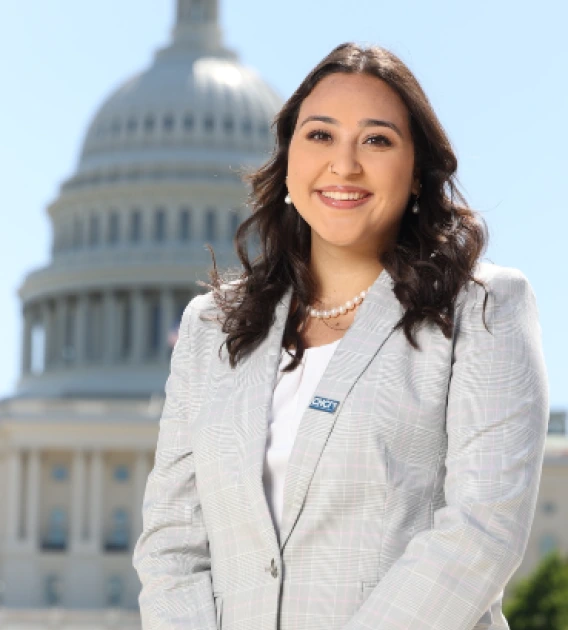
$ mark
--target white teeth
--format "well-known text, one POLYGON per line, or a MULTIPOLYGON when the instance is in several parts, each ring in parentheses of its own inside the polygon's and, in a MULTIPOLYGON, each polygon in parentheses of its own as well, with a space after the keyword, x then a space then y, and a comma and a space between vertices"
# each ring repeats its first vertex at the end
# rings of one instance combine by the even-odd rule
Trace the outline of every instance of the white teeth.
POLYGON ((322 191, 321 194, 326 197, 331 199, 338 200, 358 200, 363 198, 367 196, 365 193, 351 192, 322 191))

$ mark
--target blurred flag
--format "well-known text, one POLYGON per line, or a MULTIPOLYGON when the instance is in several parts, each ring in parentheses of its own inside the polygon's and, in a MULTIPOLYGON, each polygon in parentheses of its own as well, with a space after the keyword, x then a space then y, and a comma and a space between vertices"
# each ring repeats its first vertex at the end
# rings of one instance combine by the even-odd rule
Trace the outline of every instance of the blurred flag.
POLYGON ((168 334, 167 342, 170 349, 173 349, 178 339, 180 322, 179 322, 175 324, 174 324, 170 330, 168 334))

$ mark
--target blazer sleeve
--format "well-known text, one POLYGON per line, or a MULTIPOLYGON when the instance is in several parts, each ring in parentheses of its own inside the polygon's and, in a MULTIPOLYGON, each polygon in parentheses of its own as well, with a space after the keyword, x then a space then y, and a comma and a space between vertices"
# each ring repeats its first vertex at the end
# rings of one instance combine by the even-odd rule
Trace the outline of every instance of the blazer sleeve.
POLYGON ((487 284, 489 292, 486 316, 489 333, 482 322, 483 289, 473 284, 461 306, 454 337, 454 357, 448 395, 446 423, 447 438, 446 471, 444 485, 445 505, 434 512, 432 528, 416 534, 361 607, 345 626, 345 630, 472 630, 499 595, 523 558, 532 523, 540 479, 548 419, 548 389, 534 295, 525 277, 519 271, 501 268, 487 284))
POLYGON ((143 630, 212 630, 216 628, 216 618, 212 590, 209 545, 196 486, 194 455, 192 447, 191 420, 198 408, 204 393, 203 372, 206 372, 203 356, 198 364, 203 335, 196 339, 196 326, 198 314, 190 302, 183 315, 178 339, 172 355, 170 373, 166 386, 166 398, 161 417, 154 466, 147 480, 143 503, 143 530, 134 549, 133 563, 142 584, 139 600, 143 630))

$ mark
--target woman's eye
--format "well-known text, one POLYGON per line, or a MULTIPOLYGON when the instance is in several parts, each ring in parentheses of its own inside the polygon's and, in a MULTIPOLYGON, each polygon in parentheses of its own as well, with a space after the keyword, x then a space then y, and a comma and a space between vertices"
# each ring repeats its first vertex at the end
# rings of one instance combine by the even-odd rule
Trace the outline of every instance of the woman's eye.
POLYGON ((377 135, 369 137, 365 141, 365 143, 377 146, 392 146, 392 143, 390 139, 383 135, 377 135))
POLYGON ((328 140, 332 137, 331 136, 328 132, 321 130, 317 130, 310 132, 308 135, 308 139, 312 139, 318 141, 324 141, 328 140))

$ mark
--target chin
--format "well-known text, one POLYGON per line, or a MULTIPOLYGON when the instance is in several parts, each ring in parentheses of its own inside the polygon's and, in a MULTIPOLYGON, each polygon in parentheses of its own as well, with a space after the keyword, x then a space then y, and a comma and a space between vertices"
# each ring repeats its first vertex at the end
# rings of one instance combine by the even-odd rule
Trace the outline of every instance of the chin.
POLYGON ((320 239, 325 243, 335 247, 348 248, 361 247, 363 244, 365 240, 360 237, 346 235, 344 232, 340 234, 336 234, 320 235, 320 239))
POLYGON ((351 216, 346 215, 339 217, 332 217, 333 220, 327 220, 316 222, 312 227, 312 231, 316 233, 322 241, 340 247, 362 245, 369 242, 371 233, 377 233, 373 226, 369 225, 369 221, 361 220, 361 217, 351 216))

